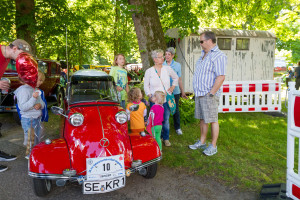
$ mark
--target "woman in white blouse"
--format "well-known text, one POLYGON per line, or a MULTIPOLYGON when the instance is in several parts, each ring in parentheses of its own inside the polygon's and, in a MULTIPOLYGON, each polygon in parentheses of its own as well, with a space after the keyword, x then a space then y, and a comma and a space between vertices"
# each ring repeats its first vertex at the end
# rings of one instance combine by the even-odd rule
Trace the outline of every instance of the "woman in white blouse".
MULTIPOLYGON (((151 101, 151 99, 156 90, 157 91, 162 91, 166 93, 166 90, 171 95, 174 89, 178 84, 178 77, 175 71, 169 66, 164 66, 162 65, 164 61, 164 51, 160 49, 151 52, 151 55, 155 64, 154 66, 146 70, 144 78, 144 86, 145 94, 149 97, 150 103, 150 107, 155 104, 151 101), (173 81, 171 87, 170 83, 170 77, 173 81)), ((165 146, 171 146, 171 144, 169 140, 169 130, 170 128, 169 123, 170 109, 166 101, 166 99, 164 105, 163 103, 164 109, 164 120, 162 126, 162 136, 165 146)))

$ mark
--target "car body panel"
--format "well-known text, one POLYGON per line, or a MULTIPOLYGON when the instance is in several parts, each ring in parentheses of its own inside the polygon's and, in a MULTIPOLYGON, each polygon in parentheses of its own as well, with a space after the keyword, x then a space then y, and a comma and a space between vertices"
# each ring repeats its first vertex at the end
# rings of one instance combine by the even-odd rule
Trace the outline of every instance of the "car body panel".
POLYGON ((161 152, 159 147, 154 137, 150 136, 151 135, 142 136, 138 133, 131 133, 130 136, 131 143, 132 147, 133 159, 136 160, 140 160, 143 162, 141 163, 147 162, 161 156, 161 152))
POLYGON ((86 158, 93 158, 114 155, 124 154, 125 167, 129 168, 132 161, 132 152, 129 137, 127 131, 127 123, 121 125, 116 121, 115 116, 116 112, 122 111, 120 107, 113 104, 104 104, 99 102, 83 106, 81 103, 71 107, 68 114, 69 118, 73 113, 81 113, 84 117, 84 121, 82 125, 76 128, 67 121, 65 122, 65 132, 64 136, 68 144, 71 155, 72 168, 77 170, 77 172, 83 172, 86 168, 86 158), (108 144, 102 145, 101 147, 101 141, 102 137, 108 139, 108 144))
POLYGON ((34 173, 53 174, 62 174, 64 169, 70 169, 71 165, 70 166, 69 153, 66 141, 62 138, 58 139, 52 140, 51 144, 46 144, 43 142, 37 145, 32 149, 29 161, 29 167, 30 171, 34 173))

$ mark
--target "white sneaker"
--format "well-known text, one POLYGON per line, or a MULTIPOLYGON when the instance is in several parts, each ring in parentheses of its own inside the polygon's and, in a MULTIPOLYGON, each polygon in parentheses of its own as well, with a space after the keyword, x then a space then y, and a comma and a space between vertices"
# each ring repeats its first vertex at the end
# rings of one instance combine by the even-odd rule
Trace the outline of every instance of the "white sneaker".
POLYGON ((6 171, 8 168, 7 166, 1 165, 0 166, 0 172, 6 171))
POLYGON ((198 141, 194 144, 193 145, 189 145, 189 148, 193 150, 199 149, 203 149, 202 150, 206 149, 206 143, 204 144, 202 144, 200 140, 196 140, 198 141))
POLYGON ((177 129, 176 132, 178 135, 182 135, 183 133, 181 129, 177 129))
POLYGON ((217 146, 215 147, 212 146, 214 145, 210 144, 203 152, 205 155, 210 156, 211 156, 217 153, 217 146))
POLYGON ((26 155, 25 158, 25 159, 29 160, 30 155, 26 155))

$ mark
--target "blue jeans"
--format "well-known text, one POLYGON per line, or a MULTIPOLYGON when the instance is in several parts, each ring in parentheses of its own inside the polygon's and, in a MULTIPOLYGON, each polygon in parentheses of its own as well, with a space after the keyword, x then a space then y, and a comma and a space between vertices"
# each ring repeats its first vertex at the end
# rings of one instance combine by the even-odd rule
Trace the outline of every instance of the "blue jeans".
MULTIPOLYGON (((170 127, 169 122, 170 112, 171 114, 170 109, 166 101, 163 105, 164 109, 164 121, 162 123, 162 132, 161 136, 163 139, 164 140, 169 140, 169 133, 170 127)), ((154 104, 154 103, 150 101, 150 109, 154 104)))
POLYGON ((118 98, 120 101, 120 106, 125 109, 125 100, 122 100, 122 96, 121 92, 117 92, 118 98))
POLYGON ((173 96, 175 97, 176 109, 175 114, 173 116, 174 126, 175 130, 181 129, 180 128, 180 117, 179 106, 179 102, 180 94, 177 94, 173 96))
POLYGON ((121 100, 120 102, 120 106, 125 109, 125 100, 121 100))
POLYGON ((34 145, 38 144, 40 142, 41 138, 40 139, 41 133, 41 117, 37 118, 38 119, 24 118, 22 116, 21 120, 21 124, 24 131, 24 143, 23 143, 26 147, 28 140, 28 131, 32 126, 34 129, 34 135, 35 133, 34 140, 34 145))

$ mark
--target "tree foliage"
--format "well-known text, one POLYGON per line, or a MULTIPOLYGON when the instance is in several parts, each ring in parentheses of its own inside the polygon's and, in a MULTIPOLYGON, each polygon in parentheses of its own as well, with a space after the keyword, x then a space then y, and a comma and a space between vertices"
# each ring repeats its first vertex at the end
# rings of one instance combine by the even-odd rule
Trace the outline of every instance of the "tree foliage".
MULTIPOLYGON (((140 53, 134 24, 131 17, 133 8, 129 5, 127 0, 21 0, 2 0, 0 6, 0 15, 1 26, 0 31, 0 40, 7 43, 12 41, 17 37, 28 37, 21 30, 26 30, 30 35, 38 57, 64 60, 68 59, 72 64, 107 64, 112 62, 115 53, 124 53, 128 62, 140 62, 140 53), (34 2, 33 16, 19 15, 15 4, 30 4, 27 2, 34 2), (66 51, 66 35, 68 39, 67 52, 66 51)), ((277 49, 292 50, 291 62, 297 62, 300 58, 300 28, 299 15, 300 10, 299 0, 209 0, 205 1, 195 0, 156 0, 160 21, 163 32, 171 28, 180 28, 181 36, 196 32, 199 26, 204 27, 256 30, 270 30, 277 35, 277 49)), ((144 15, 145 9, 138 9, 139 14, 144 15)))
POLYGON ((289 59, 291 63, 296 63, 300 61, 300 4, 296 0, 290 4, 290 8, 285 10, 282 10, 280 15, 276 22, 275 26, 272 29, 272 31, 276 32, 276 36, 278 37, 277 43, 277 47, 280 51, 282 49, 286 50, 290 50, 292 53, 292 57, 290 58, 289 59))

